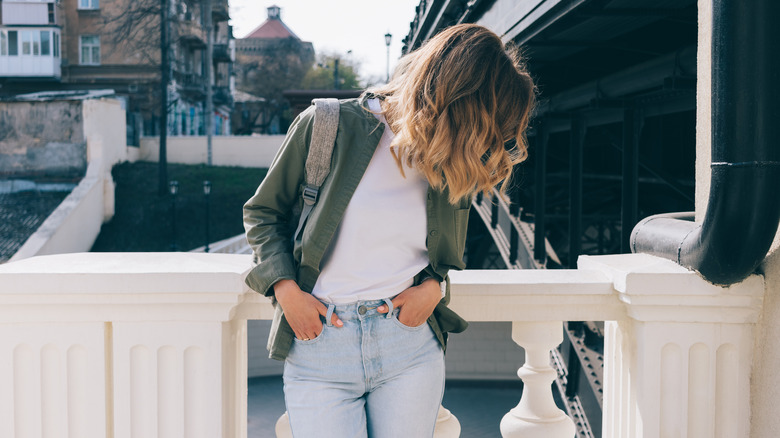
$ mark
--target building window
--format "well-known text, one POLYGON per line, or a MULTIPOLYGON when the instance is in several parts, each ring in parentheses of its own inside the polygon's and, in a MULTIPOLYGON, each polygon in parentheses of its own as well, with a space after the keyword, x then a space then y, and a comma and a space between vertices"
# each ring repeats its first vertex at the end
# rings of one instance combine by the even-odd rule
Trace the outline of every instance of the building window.
POLYGON ((49 24, 55 24, 55 20, 54 3, 48 3, 48 20, 49 24))
POLYGON ((40 54, 40 34, 35 31, 21 31, 22 45, 22 55, 36 55, 36 56, 40 54))
POLYGON ((99 36, 91 35, 84 35, 80 37, 80 64, 85 65, 100 65, 100 49, 99 36))
POLYGON ((59 57, 59 49, 60 51, 59 44, 59 35, 56 31, 54 32, 53 33, 53 41, 52 39, 53 45, 53 53, 54 57, 59 57))
POLYGON ((99 9, 99 0, 79 0, 79 9, 99 9))
POLYGON ((32 31, 31 30, 31 34, 33 53, 31 53, 35 56, 41 55, 40 51, 41 39, 40 32, 32 31))
POLYGON ((50 39, 51 31, 40 31, 41 55, 45 55, 47 56, 51 54, 50 49, 50 39))
MULTIPOLYGON (((19 56, 19 41, 21 38, 21 54, 29 56, 51 56, 52 50, 52 32, 48 30, 12 31, 1 30, 0 33, 0 55, 5 56, 19 56)), ((55 56, 59 56, 59 47, 54 47, 55 56)), ((60 40, 55 32, 55 44, 60 40)))
POLYGON ((18 56, 18 31, 8 31, 8 52, 9 56, 18 56))

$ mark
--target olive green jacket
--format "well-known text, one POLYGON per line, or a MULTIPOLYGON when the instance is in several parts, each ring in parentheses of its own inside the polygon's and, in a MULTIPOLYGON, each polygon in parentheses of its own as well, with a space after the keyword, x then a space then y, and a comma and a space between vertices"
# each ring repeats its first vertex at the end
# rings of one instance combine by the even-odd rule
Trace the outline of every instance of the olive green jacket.
MULTIPOLYGON (((246 282, 252 289, 267 296, 273 296, 273 284, 283 279, 296 280, 302 291, 311 292, 319 275, 322 258, 342 218, 346 208, 372 157, 385 128, 365 106, 366 97, 341 101, 339 123, 330 172, 320 190, 319 199, 310 214, 302 231, 293 243, 292 235, 298 225, 293 210, 303 202, 300 194, 305 182, 305 164, 311 137, 314 114, 313 105, 294 120, 283 143, 266 176, 254 195, 244 206, 244 223, 248 241, 254 252, 258 263, 248 274, 246 282)), ((463 257, 470 201, 464 200, 455 205, 449 204, 447 192, 440 192, 429 187, 427 195, 427 246, 430 264, 414 279, 417 285, 425 277, 433 277, 440 281, 446 281, 449 269, 464 269, 463 257)), ((449 282, 445 295, 428 320, 443 348, 446 347, 447 333, 464 331, 468 323, 446 307, 449 300, 449 282)), ((284 360, 295 335, 284 317, 281 307, 277 304, 268 343, 271 358, 284 360)))

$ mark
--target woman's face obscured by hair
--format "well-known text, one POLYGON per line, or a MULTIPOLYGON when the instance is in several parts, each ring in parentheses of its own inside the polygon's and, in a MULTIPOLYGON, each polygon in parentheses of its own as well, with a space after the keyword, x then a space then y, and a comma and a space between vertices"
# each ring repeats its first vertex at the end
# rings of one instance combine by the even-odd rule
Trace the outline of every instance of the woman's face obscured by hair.
POLYGON ((386 88, 396 105, 388 112, 396 132, 401 132, 400 138, 393 143, 406 153, 406 161, 421 170, 433 186, 448 186, 452 199, 459 199, 475 192, 488 190, 509 177, 513 165, 525 159, 527 149, 524 135, 534 98, 533 82, 516 53, 507 50, 499 37, 487 28, 472 24, 462 24, 445 29, 402 60, 394 78, 386 88), (513 139, 516 146, 507 150, 504 146, 513 139))

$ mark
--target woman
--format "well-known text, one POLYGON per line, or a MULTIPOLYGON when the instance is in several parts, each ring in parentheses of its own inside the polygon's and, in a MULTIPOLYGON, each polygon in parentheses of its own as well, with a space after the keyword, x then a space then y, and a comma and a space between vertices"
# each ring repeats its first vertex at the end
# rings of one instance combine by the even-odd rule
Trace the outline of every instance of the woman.
POLYGON ((514 165, 526 158, 525 132, 534 96, 533 82, 515 52, 507 52, 498 36, 481 26, 466 24, 448 28, 402 59, 391 82, 340 104, 340 118, 330 172, 301 234, 292 241, 293 206, 299 202, 314 112, 309 108, 294 121, 280 151, 258 191, 243 208, 247 237, 260 262, 249 274, 246 282, 256 291, 275 298, 277 305, 268 345, 271 357, 284 361, 285 400, 295 438, 323 437, 431 437, 444 387, 444 353, 448 332, 461 332, 468 324, 446 307, 450 297, 446 280, 449 269, 461 269, 470 200, 474 193, 487 191, 500 184, 503 192, 514 165))

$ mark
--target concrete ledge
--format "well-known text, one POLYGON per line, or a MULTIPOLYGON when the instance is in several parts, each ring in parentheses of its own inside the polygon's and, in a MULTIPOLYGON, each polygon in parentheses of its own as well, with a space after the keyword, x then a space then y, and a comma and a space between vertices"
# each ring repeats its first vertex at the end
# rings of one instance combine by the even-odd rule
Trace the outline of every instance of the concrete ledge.
MULTIPOLYGON (((271 136, 212 136, 212 164, 219 166, 230 166, 266 168, 270 166, 285 137, 281 135, 271 136)), ((177 137, 167 137, 166 149, 168 163, 187 164, 207 164, 207 136, 179 136, 177 137)), ((140 141, 140 149, 137 154, 137 161, 159 162, 159 137, 142 137, 140 141)))
POLYGON ((86 177, 78 185, 49 216, 41 225, 25 242, 8 262, 12 262, 39 255, 78 251, 88 251, 91 247, 98 235, 104 218, 104 193, 103 180, 99 178, 86 177))

